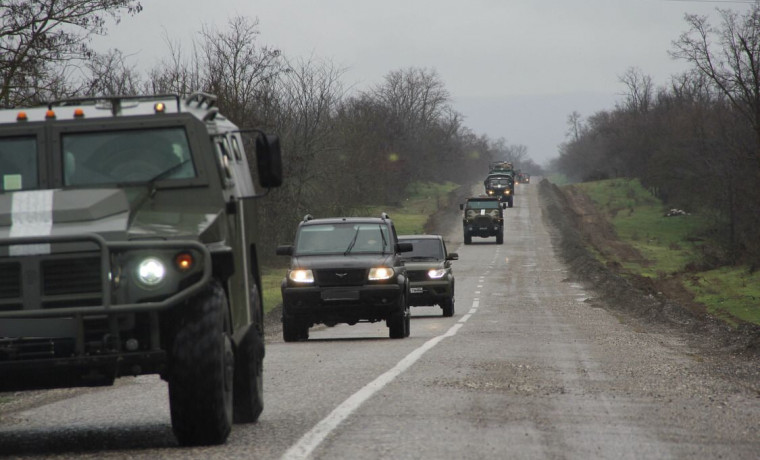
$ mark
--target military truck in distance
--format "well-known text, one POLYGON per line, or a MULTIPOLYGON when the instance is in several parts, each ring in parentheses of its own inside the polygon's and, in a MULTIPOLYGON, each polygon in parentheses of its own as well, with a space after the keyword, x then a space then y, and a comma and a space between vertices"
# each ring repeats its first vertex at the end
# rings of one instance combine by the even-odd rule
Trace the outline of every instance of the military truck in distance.
POLYGON ((472 197, 467 199, 464 204, 460 204, 460 208, 463 212, 463 229, 464 241, 466 245, 472 244, 472 236, 486 238, 496 236, 496 244, 503 244, 504 230, 504 225, 503 210, 507 204, 501 202, 498 198, 492 197, 472 197))
POLYGON ((261 284, 257 261, 255 200, 283 181, 278 137, 239 128, 219 113, 214 96, 197 92, 185 98, 175 95, 93 97, 52 102, 42 107, 0 111, 0 376, 0 391, 110 385, 119 377, 158 373, 168 384, 172 428, 181 445, 220 444, 227 439, 232 423, 255 422, 263 408, 262 380, 264 350, 261 284))
POLYGON ((497 174, 489 174, 484 182, 485 192, 487 196, 497 198, 501 201, 506 203, 510 208, 513 207, 514 191, 515 182, 513 176, 497 173, 497 174))

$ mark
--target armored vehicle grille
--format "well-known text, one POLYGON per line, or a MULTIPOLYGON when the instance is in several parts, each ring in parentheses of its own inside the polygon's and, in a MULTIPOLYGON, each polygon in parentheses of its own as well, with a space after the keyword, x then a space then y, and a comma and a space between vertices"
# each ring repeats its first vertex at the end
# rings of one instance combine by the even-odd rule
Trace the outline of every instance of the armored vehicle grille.
POLYGON ((367 273, 367 269, 323 269, 315 271, 316 282, 322 287, 360 285, 363 285, 366 279, 367 273))
POLYGON ((13 298, 17 298, 21 296, 21 274, 20 265, 18 262, 0 263, 0 298, 4 299, 13 298))
POLYGON ((481 226, 485 226, 489 225, 493 223, 493 219, 489 216, 488 215, 484 216, 477 216, 473 221, 475 225, 481 226))
POLYGON ((87 293, 101 293, 100 260, 97 256, 88 258, 64 259, 50 259, 42 262, 43 284, 43 294, 48 296, 87 293))

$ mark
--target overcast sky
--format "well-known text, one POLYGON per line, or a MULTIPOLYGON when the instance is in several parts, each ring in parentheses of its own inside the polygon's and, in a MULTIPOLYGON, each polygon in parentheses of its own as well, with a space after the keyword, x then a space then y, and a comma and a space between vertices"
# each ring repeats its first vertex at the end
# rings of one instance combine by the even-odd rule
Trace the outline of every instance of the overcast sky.
POLYGON ((450 93, 453 107, 465 117, 465 125, 479 134, 527 146, 529 157, 541 164, 558 155, 556 146, 565 140, 568 115, 577 110, 584 118, 598 111, 615 108, 626 88, 618 79, 632 66, 651 76, 657 87, 668 83, 670 76, 685 70, 686 64, 669 58, 672 42, 687 29, 683 14, 692 13, 708 16, 718 26, 717 7, 745 11, 751 6, 745 1, 609 0, 157 0, 142 0, 143 12, 111 27, 109 37, 95 40, 97 49, 117 48, 136 57, 138 65, 151 68, 169 54, 164 35, 176 40, 192 40, 203 25, 220 29, 234 16, 259 18, 259 44, 279 48, 287 58, 325 58, 345 69, 344 84, 360 90, 380 83, 390 71, 412 67, 435 69, 450 93))

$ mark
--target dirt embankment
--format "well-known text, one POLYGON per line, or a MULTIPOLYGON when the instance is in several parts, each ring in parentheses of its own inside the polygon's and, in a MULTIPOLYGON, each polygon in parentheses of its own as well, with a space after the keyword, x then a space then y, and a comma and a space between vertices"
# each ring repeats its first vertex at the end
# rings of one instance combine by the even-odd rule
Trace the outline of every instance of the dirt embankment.
POLYGON ((589 246, 605 256, 611 255, 613 260, 630 260, 642 258, 634 249, 617 240, 609 224, 597 212, 589 199, 571 191, 567 193, 544 179, 538 184, 544 216, 553 232, 555 249, 569 267, 573 279, 591 286, 602 298, 606 307, 620 314, 623 320, 634 321, 644 330, 669 331, 681 334, 704 354, 713 356, 728 355, 760 361, 760 327, 746 324, 733 328, 705 313, 703 309, 690 302, 690 298, 676 284, 669 281, 655 281, 646 278, 624 277, 619 272, 619 265, 615 263, 604 264, 591 254, 589 246))

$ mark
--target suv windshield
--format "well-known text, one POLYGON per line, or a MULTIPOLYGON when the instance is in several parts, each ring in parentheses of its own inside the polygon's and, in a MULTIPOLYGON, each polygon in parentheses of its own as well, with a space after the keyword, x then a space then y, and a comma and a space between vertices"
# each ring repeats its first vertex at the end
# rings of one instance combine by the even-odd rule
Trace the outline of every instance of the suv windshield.
POLYGON ((157 129, 105 131, 82 133, 67 133, 62 136, 64 182, 66 186, 94 185, 150 181, 156 178, 167 179, 181 179, 192 178, 196 176, 187 138, 184 128, 174 127, 157 129))
POLYGON ((2 182, 0 185, 2 191, 12 191, 34 189, 38 188, 37 161, 37 149, 36 138, 33 136, 14 137, 0 138, 0 174, 2 177, 2 182))
POLYGON ((409 242, 413 244, 413 250, 410 252, 406 252, 402 254, 402 258, 408 260, 413 260, 430 259, 441 260, 444 258, 442 246, 440 240, 427 238, 423 239, 416 239, 404 238, 403 242, 409 242))
POLYGON ((299 255, 365 253, 382 253, 390 251, 388 230, 386 225, 366 223, 347 223, 323 224, 308 225, 301 227, 297 239, 295 253, 299 255))

